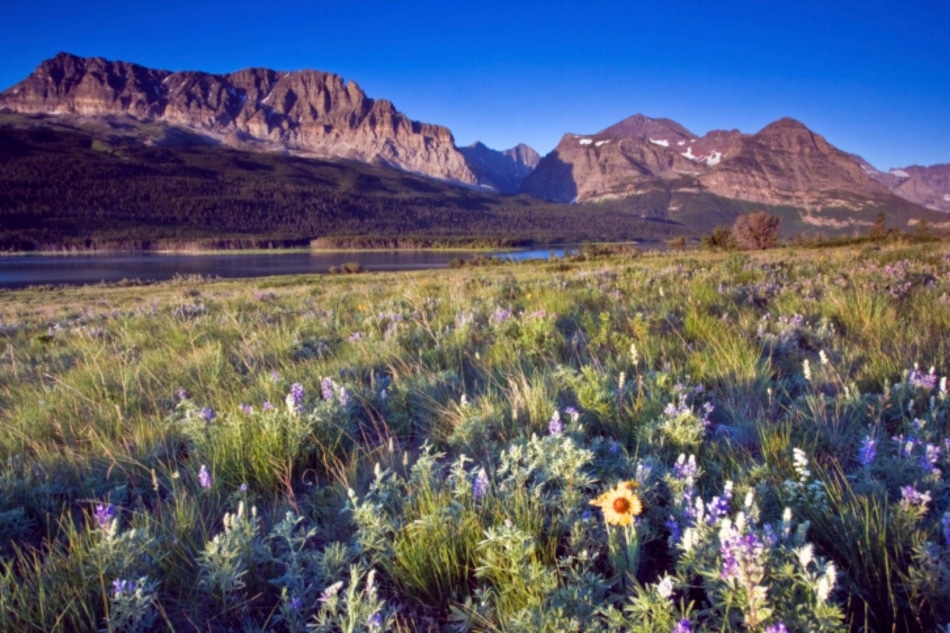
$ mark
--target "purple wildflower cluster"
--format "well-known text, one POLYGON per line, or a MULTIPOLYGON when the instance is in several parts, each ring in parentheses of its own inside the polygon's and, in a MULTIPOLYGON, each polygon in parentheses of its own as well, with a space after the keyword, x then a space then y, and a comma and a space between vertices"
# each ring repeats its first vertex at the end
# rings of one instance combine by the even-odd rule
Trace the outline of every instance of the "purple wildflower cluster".
POLYGON ((348 338, 348 343, 355 343, 361 340, 365 337, 364 333, 360 331, 352 332, 348 338))
POLYGON ((914 368, 907 373, 907 383, 916 389, 932 390, 937 387, 938 378, 935 372, 935 367, 931 367, 927 374, 923 374, 920 370, 918 364, 915 363, 914 368))
POLYGON ((135 592, 136 588, 136 584, 130 580, 120 579, 115 579, 112 584, 113 590, 113 597, 118 598, 123 595, 131 594, 135 592))
POLYGON ((783 622, 779 622, 774 625, 767 626, 764 633, 789 633, 786 627, 783 622))
POLYGON ((199 470, 198 479, 200 487, 204 489, 209 489, 212 485, 212 479, 206 465, 202 464, 199 470))
POLYGON ((486 470, 484 468, 480 468, 474 479, 472 492, 474 500, 478 500, 484 497, 488 492, 489 486, 489 482, 486 470))
POLYGON ((561 419, 559 411, 555 410, 550 419, 548 425, 549 435, 553 437, 559 436, 563 433, 564 427, 563 421, 561 419))
POLYGON ((864 467, 869 467, 876 457, 877 449, 877 442, 872 436, 868 435, 863 441, 859 453, 859 462, 864 467))
POLYGON ((694 633, 689 619, 684 618, 679 620, 670 633, 694 633))
POLYGON ((203 407, 200 411, 200 415, 201 419, 208 423, 212 422, 216 417, 216 413, 212 408, 208 407, 203 407))
POLYGON ((303 386, 299 383, 293 383, 285 401, 288 411, 293 414, 300 414, 303 410, 303 402, 305 394, 303 386))
POLYGON ((104 504, 96 504, 94 517, 95 516, 96 523, 99 528, 105 530, 110 528, 116 516, 116 510, 114 505, 110 503, 104 504))
POLYGON ((241 412, 246 415, 254 415, 254 407, 251 405, 242 403, 238 406, 241 412))
POLYGON ((491 318, 494 323, 499 324, 506 322, 512 318, 512 314, 511 310, 507 310, 499 308, 495 310, 495 311, 491 318))
POLYGON ((759 537, 753 532, 742 535, 735 527, 730 527, 726 536, 721 539, 720 553, 722 557, 722 567, 721 576, 725 581, 737 580, 744 586, 755 586, 764 575, 765 546, 759 537))
MULTIPOLYGON (((900 457, 906 459, 917 459, 920 466, 927 474, 939 477, 941 472, 937 465, 945 451, 939 446, 928 442, 922 442, 912 435, 906 437, 902 434, 890 438, 897 444, 900 457)), ((924 424, 919 420, 915 420, 915 428, 922 429, 924 424)), ((945 440, 946 448, 950 451, 950 438, 945 440)))
POLYGON ((339 405, 344 408, 348 406, 350 402, 350 395, 347 389, 338 385, 330 377, 325 377, 321 383, 321 397, 326 403, 336 399, 339 405))
POLYGON ((931 496, 929 492, 922 493, 912 486, 901 486, 901 497, 900 506, 905 510, 917 509, 926 510, 926 506, 931 500, 931 496))
POLYGON ((707 524, 713 525, 726 515, 730 509, 733 498, 733 481, 726 481, 723 494, 712 498, 707 506, 707 524))

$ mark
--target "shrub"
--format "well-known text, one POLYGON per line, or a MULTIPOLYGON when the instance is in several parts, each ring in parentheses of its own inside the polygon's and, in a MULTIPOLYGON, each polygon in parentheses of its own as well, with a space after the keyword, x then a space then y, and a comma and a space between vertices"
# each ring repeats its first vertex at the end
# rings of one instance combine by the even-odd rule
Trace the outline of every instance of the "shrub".
POLYGON ((738 217, 735 222, 732 231, 733 238, 739 247, 751 250, 763 250, 777 245, 778 233, 778 228, 781 218, 777 216, 772 216, 760 210, 738 217))

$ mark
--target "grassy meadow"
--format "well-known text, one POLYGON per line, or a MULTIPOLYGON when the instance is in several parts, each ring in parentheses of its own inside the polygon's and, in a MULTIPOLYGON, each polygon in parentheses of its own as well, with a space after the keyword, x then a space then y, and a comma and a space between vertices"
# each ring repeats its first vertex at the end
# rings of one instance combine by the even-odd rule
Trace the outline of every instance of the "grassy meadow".
POLYGON ((935 243, 735 253, 627 254, 421 272, 222 281, 188 278, 147 286, 0 291, 0 631, 489 631, 522 632, 609 631, 937 631, 950 624, 950 402, 945 375, 950 371, 950 244, 935 243))

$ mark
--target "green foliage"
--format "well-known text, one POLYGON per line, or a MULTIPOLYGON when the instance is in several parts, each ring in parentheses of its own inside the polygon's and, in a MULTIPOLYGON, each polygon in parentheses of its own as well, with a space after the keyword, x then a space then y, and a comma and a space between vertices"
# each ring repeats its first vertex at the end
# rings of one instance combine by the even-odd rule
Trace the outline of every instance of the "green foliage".
POLYGON ((0 292, 0 534, 6 540, 0 565, 0 629, 14 631, 189 630, 356 631, 551 631, 670 630, 685 618, 695 630, 738 632, 783 624, 790 630, 936 630, 949 620, 950 558, 946 436, 950 431, 945 359, 950 357, 950 257, 945 244, 881 244, 874 248, 627 255, 609 249, 559 265, 544 263, 400 274, 276 278, 255 282, 184 279, 148 286, 0 292), (634 480, 644 509, 624 534, 589 503, 602 492, 634 480))

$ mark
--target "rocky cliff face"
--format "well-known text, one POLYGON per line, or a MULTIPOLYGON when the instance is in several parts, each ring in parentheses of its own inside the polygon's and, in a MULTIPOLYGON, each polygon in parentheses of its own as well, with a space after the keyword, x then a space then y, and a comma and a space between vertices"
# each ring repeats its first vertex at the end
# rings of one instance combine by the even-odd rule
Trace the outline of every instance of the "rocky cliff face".
POLYGON ((518 192, 523 181, 537 166, 540 161, 540 157, 534 149, 524 144, 520 144, 508 150, 498 151, 489 148, 480 142, 476 142, 470 146, 458 149, 465 158, 469 167, 476 176, 479 183, 506 194, 514 194, 518 192))
POLYGON ((42 63, 31 76, 0 94, 0 106, 17 112, 74 115, 88 117, 129 116, 142 120, 156 121, 196 131, 231 146, 285 151, 320 157, 338 157, 383 164, 437 178, 476 186, 479 181, 455 146, 451 132, 445 127, 413 121, 395 109, 389 101, 369 99, 357 85, 331 73, 315 71, 279 72, 267 69, 246 69, 223 76, 199 72, 171 72, 97 58, 82 58, 63 53, 42 63))
POLYGON ((700 138, 673 121, 636 115, 593 135, 566 135, 555 150, 543 159, 534 173, 525 180, 522 191, 538 197, 563 202, 601 200, 638 194, 656 190, 703 191, 730 198, 769 204, 783 204, 812 209, 835 206, 856 208, 869 197, 888 193, 888 189, 876 181, 849 155, 828 144, 823 138, 793 119, 783 119, 750 136, 736 131, 713 131, 700 138))
POLYGON ((892 169, 887 172, 880 172, 859 157, 856 157, 862 167, 872 178, 885 186, 895 194, 909 201, 935 211, 950 212, 950 164, 940 164, 927 167, 914 166, 892 169))

